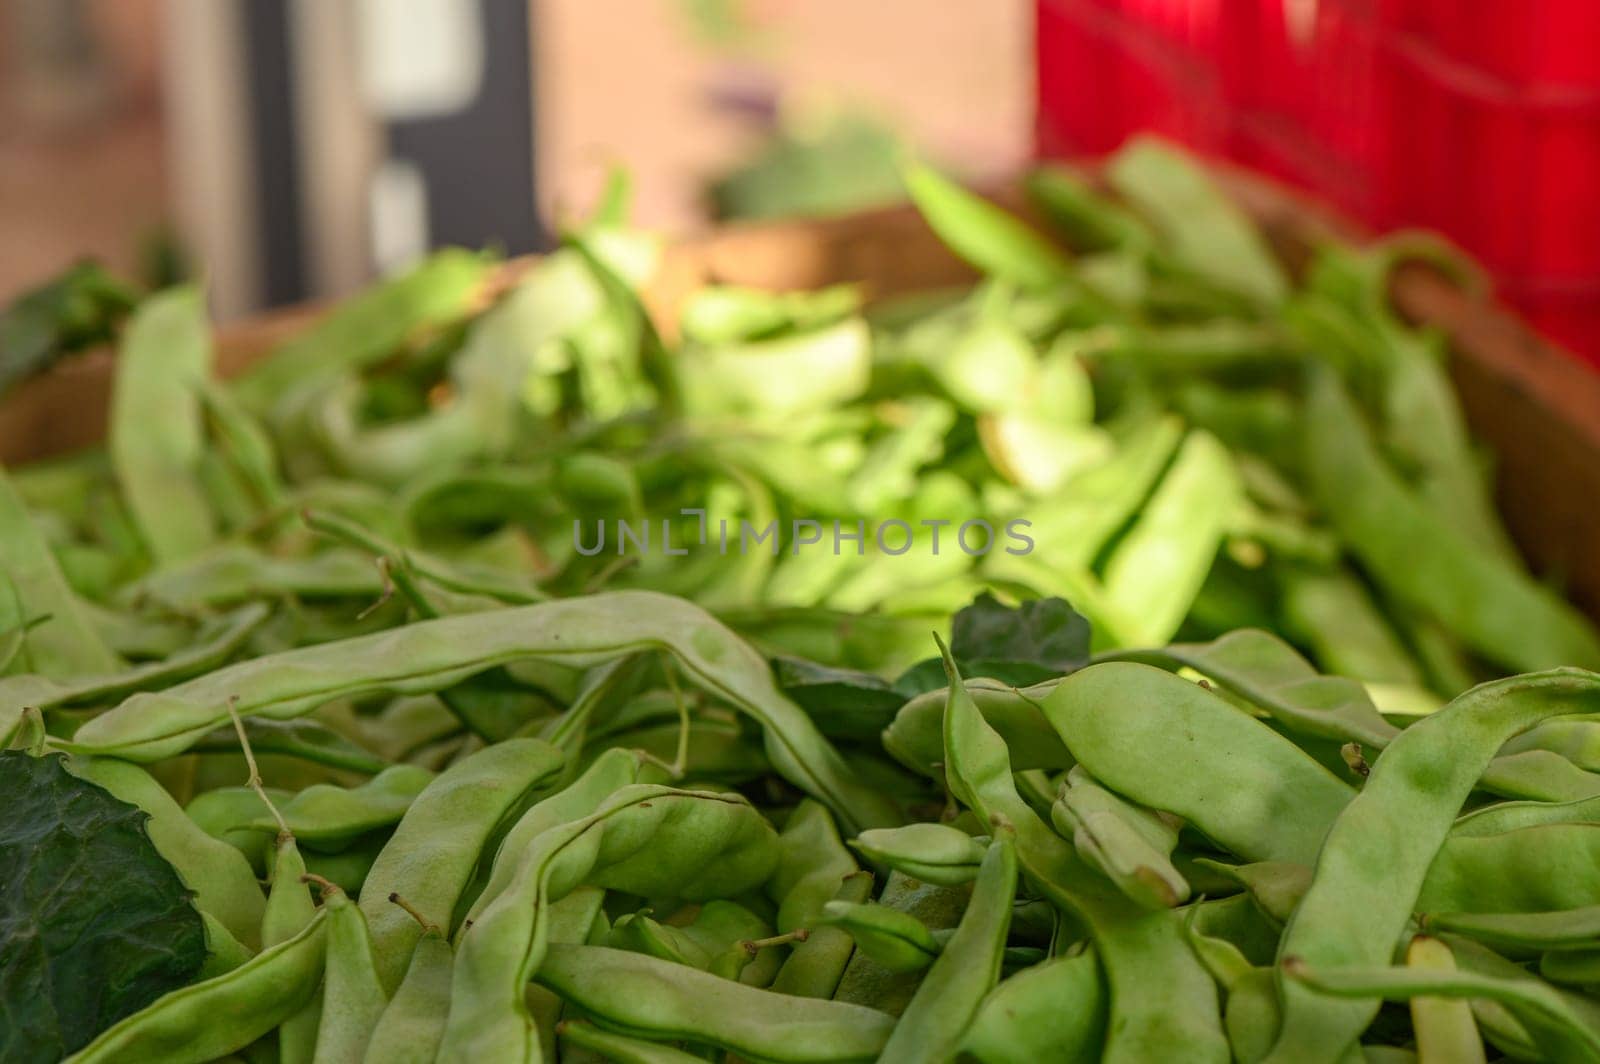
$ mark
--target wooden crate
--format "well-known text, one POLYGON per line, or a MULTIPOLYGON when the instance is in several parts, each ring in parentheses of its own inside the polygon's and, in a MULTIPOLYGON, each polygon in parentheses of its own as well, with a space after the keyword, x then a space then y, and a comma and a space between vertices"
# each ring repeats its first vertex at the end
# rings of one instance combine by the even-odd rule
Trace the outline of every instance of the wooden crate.
MULTIPOLYGON (((1452 369, 1471 427, 1495 452, 1497 497, 1510 530, 1537 570, 1560 582, 1582 608, 1600 619, 1600 376, 1542 340, 1496 302, 1467 297, 1438 274, 1420 266, 1406 268, 1395 279, 1391 294, 1396 307, 1410 320, 1440 329, 1453 344, 1452 369)), ((968 282, 973 272, 951 256, 912 209, 898 208, 829 220, 737 226, 676 242, 644 297, 668 336, 675 331, 676 310, 687 293, 710 281, 783 289, 812 287, 839 281, 859 282, 872 299, 968 282)), ((106 351, 77 358, 19 388, 0 407, 0 461, 12 465, 80 448, 103 437, 112 359, 106 351)), ((1241 172, 1219 172, 1234 198, 1258 221, 1290 267, 1303 263, 1316 240, 1330 233, 1358 240, 1362 234, 1324 209, 1275 185, 1241 172)), ((315 316, 316 309, 292 309, 222 333, 218 361, 224 375, 237 372, 315 316)), ((1020 198, 1011 190, 995 198, 1020 210, 1020 198)))

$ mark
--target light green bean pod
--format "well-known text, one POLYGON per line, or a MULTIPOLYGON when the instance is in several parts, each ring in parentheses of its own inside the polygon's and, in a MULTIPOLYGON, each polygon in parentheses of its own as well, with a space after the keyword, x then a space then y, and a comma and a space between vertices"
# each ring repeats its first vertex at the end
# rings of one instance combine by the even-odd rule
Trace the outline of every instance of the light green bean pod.
POLYGON ((940 945, 926 925, 909 913, 871 902, 857 903, 829 901, 819 919, 826 925, 843 928, 852 936, 859 952, 891 972, 915 972, 930 966, 941 952, 940 945))
POLYGON ((622 1033, 667 1040, 684 1039, 713 1044, 752 1060, 783 1063, 872 1061, 882 1052, 894 1025, 893 1018, 869 1008, 837 1002, 777 994, 639 954, 601 947, 552 944, 534 978, 583 1010, 590 1018, 622 1033))
POLYGON ((739 893, 765 881, 777 860, 776 833, 746 801, 736 796, 633 784, 609 797, 592 816, 546 831, 517 853, 503 848, 499 860, 513 870, 501 890, 484 903, 460 940, 453 983, 451 1016, 440 1052, 441 1062, 482 1060, 537 1061, 540 1038, 524 999, 523 987, 537 974, 548 948, 548 906, 584 882, 643 896, 670 896, 693 900, 739 893))
POLYGON ((914 823, 897 828, 873 829, 862 833, 850 843, 874 864, 885 866, 922 881, 949 886, 963 885, 974 879, 986 851, 983 844, 957 828, 937 823, 914 823))
POLYGON ((127 326, 119 352, 110 406, 107 447, 120 490, 143 540, 158 563, 190 557, 211 543, 216 535, 216 519, 197 476, 206 447, 199 391, 210 373, 213 348, 201 290, 190 285, 161 292, 142 303, 127 326))
POLYGON ((368 1043, 389 1002, 380 981, 364 916, 359 908, 341 891, 324 887, 323 907, 327 912, 327 948, 321 1012, 314 1057, 317 1064, 360 1064, 365 1055, 368 1043))
POLYGON ((591 1051, 603 1059, 620 1064, 702 1064, 703 1058, 668 1046, 606 1031, 587 1023, 565 1021, 557 1026, 556 1032, 564 1045, 576 1046, 591 1051))
POLYGON ((1149 807, 1175 813, 1230 850, 1253 860, 1314 861, 1328 828, 1356 792, 1286 739, 1200 686, 1157 669, 1135 663, 1109 662, 1090 666, 1062 680, 1041 704, 1043 711, 1081 765, 1104 786, 1149 807), (1221 772, 1230 783, 1221 791, 1212 784, 1221 772))
POLYGON ((885 1059, 909 1062, 943 1062, 955 1054, 987 995, 999 980, 1017 882, 1017 860, 1009 829, 1000 828, 982 863, 967 911, 945 948, 930 969, 883 1050, 885 1059))
POLYGON ((950 683, 945 719, 945 762, 952 793, 981 816, 1008 820, 1016 832, 1019 863, 1027 879, 1045 896, 1082 921, 1091 933, 1109 984, 1110 1009, 1105 1059, 1113 1062, 1179 1059, 1222 1062, 1229 1058, 1215 986, 1184 941, 1180 919, 1173 911, 1152 912, 1140 908, 1086 866, 1017 794, 1005 743, 978 712, 947 652, 944 659, 950 683))
POLYGON ((179 753, 227 719, 226 703, 232 697, 240 714, 288 720, 337 698, 379 691, 409 694, 440 690, 483 670, 524 659, 587 667, 650 648, 669 651, 692 682, 762 723, 769 757, 779 773, 824 802, 853 830, 895 823, 899 815, 881 795, 854 779, 842 759, 804 712, 777 692, 765 660, 702 610, 683 600, 645 591, 626 591, 423 621, 394 630, 284 652, 233 665, 156 694, 137 694, 82 727, 69 745, 75 750, 149 762, 179 753))
POLYGON ((422 930, 416 920, 388 899, 396 893, 448 936, 453 914, 492 833, 505 817, 514 812, 533 790, 552 778, 561 769, 562 757, 554 747, 535 739, 510 739, 477 752, 433 779, 414 799, 368 873, 359 904, 370 928, 379 975, 387 991, 397 987, 422 930))
POLYGON ((779 861, 772 878, 764 887, 767 896, 778 905, 777 930, 782 933, 813 925, 846 877, 858 871, 857 864, 840 839, 838 831, 826 807, 815 801, 804 800, 795 807, 779 836, 779 861))
MULTIPOLYGON (((1373 967, 1387 962, 1410 917, 1430 867, 1468 794, 1505 740, 1551 717, 1595 711, 1600 705, 1600 676, 1578 669, 1558 669, 1479 685, 1404 731, 1372 765, 1370 777, 1331 828, 1318 856, 1312 883, 1286 928, 1280 954, 1301 957, 1310 968, 1335 975, 1341 967, 1373 967)), ((1336 1060, 1352 1046, 1376 1010, 1375 1002, 1325 1000, 1295 982, 1281 986, 1284 1002, 1283 1023, 1268 1059, 1275 1064, 1336 1060)))
POLYGON ((365 1051, 364 1060, 370 1064, 432 1064, 443 1036, 450 1005, 450 991, 453 967, 453 951, 447 939, 434 929, 417 938, 402 980, 375 1026, 365 1051))
POLYGON ((961 1050, 983 1064, 1032 1064, 1041 1060, 1059 1061, 1063 1064, 1090 1064, 1101 1059, 1107 1013, 1107 989, 1092 947, 1079 954, 1047 961, 1006 978, 986 997, 963 1038, 961 1050))
MULTIPOLYGON (((262 920, 261 938, 264 948, 269 948, 294 937, 318 916, 318 911, 309 883, 303 878, 306 872, 305 862, 291 834, 277 839, 269 877, 269 890, 262 920)), ((315 994, 305 1005, 282 1021, 278 1031, 278 1050, 281 1064, 312 1064, 321 1010, 321 994, 315 994)))
MULTIPOLYGON (((810 928, 808 938, 795 946, 783 963, 770 988, 776 991, 797 996, 832 999, 855 949, 854 940, 847 930, 839 927, 823 925, 810 928)), ((873 878, 870 872, 857 872, 845 877, 831 901, 858 904, 866 902, 871 896, 873 878)))

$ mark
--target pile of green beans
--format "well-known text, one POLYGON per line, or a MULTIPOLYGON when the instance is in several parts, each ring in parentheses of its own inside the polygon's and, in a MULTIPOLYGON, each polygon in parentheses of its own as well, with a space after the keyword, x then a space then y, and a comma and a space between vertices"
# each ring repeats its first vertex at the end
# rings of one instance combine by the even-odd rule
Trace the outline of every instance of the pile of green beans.
MULTIPOLYGON (((19 761, 141 811, 144 841, 173 874, 206 946, 187 970, 157 950, 123 1010, 38 1034, 60 988, 0 1008, 0 1055, 16 1060, 321 1062, 1030 1061, 1600 1061, 1600 673, 1600 642, 1588 621, 1528 572, 1504 532, 1432 337, 1404 326, 1385 302, 1389 272, 1418 255, 1473 277, 1435 244, 1407 237, 1362 250, 1331 245, 1295 280, 1192 161, 1160 143, 1136 142, 1110 162, 1103 190, 1062 169, 1035 173, 1028 188, 1061 244, 924 168, 909 168, 906 186, 937 234, 984 275, 974 288, 865 307, 855 288, 777 294, 713 285, 688 299, 670 349, 636 296, 660 249, 626 225, 623 181, 553 254, 507 282, 488 257, 448 250, 337 308, 231 383, 217 381, 201 293, 182 287, 144 299, 124 327, 105 448, 0 474, 0 769, 19 761), (886 520, 947 525, 944 552, 886 550, 870 529, 886 520), (956 526, 1026 527, 1032 552, 952 550, 956 526), (583 549, 619 519, 699 551, 583 549), (778 527, 770 547, 716 550, 721 527, 778 527), (863 548, 832 552, 827 538, 860 522, 863 548)), ((119 880, 103 877, 104 910, 70 934, 0 890, 0 986, 66 938, 115 935, 119 880)), ((0 823, 3 854, 27 826, 0 823)))

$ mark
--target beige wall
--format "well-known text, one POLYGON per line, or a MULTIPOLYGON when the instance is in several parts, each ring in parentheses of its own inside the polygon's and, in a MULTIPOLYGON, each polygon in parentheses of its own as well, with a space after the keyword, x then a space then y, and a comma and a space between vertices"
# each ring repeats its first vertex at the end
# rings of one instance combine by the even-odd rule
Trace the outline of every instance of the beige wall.
POLYGON ((977 177, 1013 171, 1028 155, 1031 137, 1032 101, 1031 3, 1026 0, 769 0, 747 4, 766 29, 764 46, 748 61, 719 56, 691 39, 676 0, 534 0, 540 128, 539 178, 544 209, 560 204, 579 209, 592 194, 608 160, 624 161, 634 171, 640 221, 675 228, 691 227, 699 219, 698 196, 703 179, 739 157, 749 138, 744 124, 708 103, 709 93, 764 68, 795 96, 842 96, 869 104, 888 118, 903 122, 918 142, 977 177))

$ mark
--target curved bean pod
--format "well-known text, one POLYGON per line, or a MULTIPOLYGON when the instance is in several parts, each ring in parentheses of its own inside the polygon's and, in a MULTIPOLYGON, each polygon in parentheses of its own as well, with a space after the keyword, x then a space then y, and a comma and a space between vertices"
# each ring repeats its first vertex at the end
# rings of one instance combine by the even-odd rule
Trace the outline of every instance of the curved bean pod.
POLYGON ((608 798, 592 816, 546 831, 519 853, 502 848, 500 860, 511 870, 503 888, 484 903, 460 940, 453 983, 451 1015, 439 1059, 443 1062, 484 1060, 537 1060, 539 1038, 525 1006, 524 987, 539 970, 548 948, 548 906, 584 882, 646 896, 675 896, 691 900, 741 892, 766 880, 776 860, 777 838, 770 825, 742 797, 648 785, 631 785, 608 798))
POLYGON ((776 994, 639 954, 593 946, 552 944, 534 979, 583 1009, 594 1020, 622 1033, 662 1040, 686 1039, 714 1044, 752 1060, 793 1064, 874 1060, 882 1051, 894 1026, 893 1018, 875 1010, 845 1003, 776 994))
MULTIPOLYGON (((1382 965, 1405 929, 1430 866, 1461 807, 1483 771, 1507 739, 1550 717, 1594 711, 1600 704, 1600 675, 1575 669, 1559 669, 1479 685, 1404 731, 1374 763, 1365 785, 1334 823, 1319 854, 1311 887, 1290 920, 1281 949, 1282 956, 1301 956, 1313 969, 1382 965)), ((1357 1001, 1329 1003, 1297 984, 1283 984, 1284 1021, 1268 1060, 1281 1064, 1338 1059, 1370 1021, 1377 1005, 1357 1001)))
POLYGON ((450 992, 453 968, 453 952, 449 943, 436 929, 418 937, 402 980, 374 1027, 363 1060, 369 1064, 432 1064, 443 1036, 450 1005, 450 992))
POLYGON ((773 876, 764 886, 765 894, 779 906, 776 924, 780 934, 811 926, 837 892, 844 879, 860 869, 840 838, 832 817, 820 803, 806 799, 796 806, 779 835, 779 860, 773 876))
POLYGON ((915 972, 928 967, 940 954, 941 946, 926 926, 912 914, 871 902, 857 903, 829 901, 820 917, 822 924, 842 928, 850 934, 860 952, 891 972, 915 972))
POLYGON ((1320 970, 1289 956, 1283 966, 1285 976, 1310 992, 1346 999, 1384 998, 1406 1000, 1419 997, 1493 1000, 1505 1006, 1528 1031, 1546 1059, 1557 1062, 1593 1061, 1600 1058, 1600 1032, 1585 1024, 1554 989, 1532 981, 1501 979, 1472 972, 1398 968, 1349 967, 1336 970, 1320 970))
POLYGON ((897 828, 874 829, 863 832, 849 843, 873 863, 891 868, 919 880, 949 886, 963 885, 975 878, 986 851, 983 845, 965 832, 940 823, 916 823, 897 828))
MULTIPOLYGON (((302 790, 281 807, 280 813, 296 838, 312 847, 338 849, 359 835, 398 823, 416 798, 435 778, 435 773, 423 768, 403 764, 389 767, 365 783, 351 789, 329 784, 316 784, 302 790)), ((279 825, 270 817, 260 817, 250 825, 259 831, 276 831, 279 825)))
POLYGON ((980 715, 946 650, 945 661, 950 683, 944 728, 946 770, 954 796, 986 818, 1003 817, 1016 829, 1019 863, 1031 882, 1046 896, 1088 925, 1109 981, 1110 1013, 1105 1059, 1113 1062, 1176 1059, 1225 1061, 1229 1058, 1213 982, 1184 942, 1180 921, 1171 911, 1151 912, 1140 908, 1088 868, 1017 794, 1005 743, 980 715))
POLYGON ((885 1060, 942 1062, 954 1056, 983 1002, 999 980, 1017 882, 1016 852, 1008 829, 1000 828, 982 863, 966 913, 924 979, 882 1052, 885 1060))
POLYGON ((180 753, 227 719, 226 702, 235 698, 238 713, 287 720, 334 699, 383 690, 406 694, 439 690, 492 667, 527 658, 585 667, 647 649, 668 650, 695 683, 763 724, 769 757, 780 774, 827 804, 854 830, 896 823, 899 815, 879 794, 854 779, 841 758, 803 711, 778 693, 764 659, 702 610, 680 599, 644 591, 624 591, 424 621, 390 631, 293 650, 240 663, 155 694, 137 694, 82 727, 70 745, 75 750, 147 762, 180 753))
POLYGON ((1328 829, 1356 792, 1286 739, 1198 685, 1158 669, 1136 663, 1110 662, 1087 667, 1061 681, 1040 707, 1082 766, 1105 786, 1148 807, 1175 813, 1232 851, 1253 860, 1313 861, 1328 829), (1211 782, 1222 773, 1230 785, 1220 792, 1211 782))
POLYGON ((448 934, 454 912, 494 829, 536 789, 560 771, 564 760, 554 747, 537 739, 510 739, 481 750, 437 776, 415 797, 369 872, 359 902, 368 924, 380 979, 389 992, 397 987, 423 931, 417 920, 388 899, 397 893, 424 918, 448 934))
POLYGON ((1031 1064, 1042 1060, 1059 1061, 1063 1064, 1091 1064, 1100 1060, 1105 1034, 1108 993, 1093 948, 1082 953, 1042 963, 1007 978, 986 997, 963 1038, 961 1050, 984 1064, 1031 1064))

